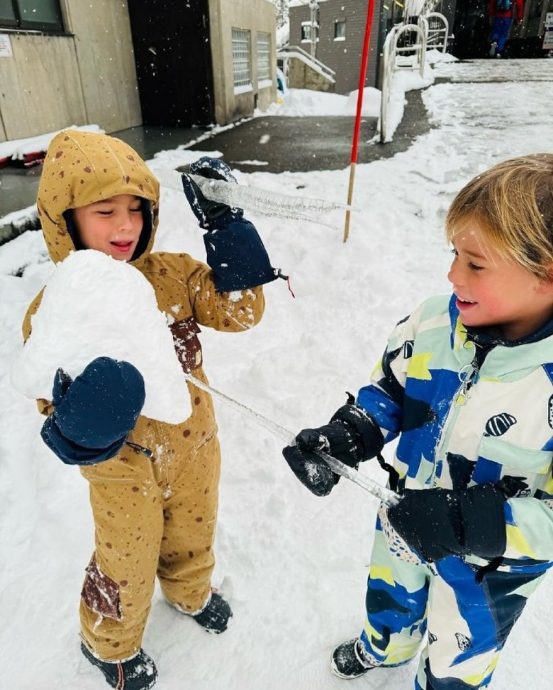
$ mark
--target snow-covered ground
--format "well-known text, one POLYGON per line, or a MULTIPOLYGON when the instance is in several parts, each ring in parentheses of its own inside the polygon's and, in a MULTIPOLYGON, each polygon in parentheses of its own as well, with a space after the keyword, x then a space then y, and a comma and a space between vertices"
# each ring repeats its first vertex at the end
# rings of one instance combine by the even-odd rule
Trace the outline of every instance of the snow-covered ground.
MULTIPOLYGON (((263 322, 248 334, 202 333, 206 368, 211 384, 292 430, 325 422, 350 392, 365 383, 392 326, 428 294, 448 291, 446 275, 450 257, 442 232, 444 214, 455 192, 473 175, 501 159, 526 153, 553 150, 550 98, 553 60, 439 65, 459 83, 433 85, 423 95, 435 127, 394 158, 357 166, 350 240, 342 244, 343 215, 337 211, 326 215, 324 225, 259 216, 254 218, 275 265, 292 275, 293 299, 281 280, 266 287, 267 307, 263 322), (508 66, 518 83, 478 83, 508 66)), ((219 524, 217 581, 236 613, 230 629, 220 637, 207 636, 194 622, 181 616, 156 593, 143 647, 155 658, 160 673, 159 690, 338 690, 346 685, 328 672, 328 658, 334 645, 360 632, 364 616, 364 590, 377 502, 356 486, 343 479, 329 498, 314 498, 295 479, 280 455, 281 441, 236 411, 216 402, 224 457, 219 524)), ((101 690, 104 679, 79 655, 77 600, 93 541, 86 483, 75 468, 66 467, 49 452, 38 436, 42 420, 33 403, 17 394, 9 382, 8 367, 21 347, 20 326, 25 309, 52 271, 40 234, 29 232, 0 248, 0 429, 0 611, 1 687, 17 690, 101 690)), ((496 690, 547 689, 553 676, 553 644, 550 633, 553 616, 553 581, 550 576, 531 601, 508 641, 492 687, 496 690)), ((240 183, 285 193, 345 202, 349 172, 345 170, 289 174, 237 173, 240 183)), ((158 249, 184 251, 203 258, 203 239, 183 196, 169 188, 163 192, 158 249)), ((355 684, 360 688, 403 690, 412 689, 415 666, 394 670, 377 670, 355 684)), ((198 157, 200 152, 179 151, 161 154, 151 164, 154 170, 198 157)), ((368 462, 361 472, 384 482, 380 469, 368 462)))
MULTIPOLYGON (((265 112, 258 111, 256 114, 263 117, 268 115, 294 117, 315 116, 348 116, 355 115, 357 103, 358 91, 353 91, 349 96, 332 93, 317 92, 304 89, 288 89, 284 97, 280 99, 280 102, 271 104, 265 112)), ((363 106, 362 115, 369 117, 378 117, 380 113, 380 91, 372 87, 366 87, 363 92, 363 106)))

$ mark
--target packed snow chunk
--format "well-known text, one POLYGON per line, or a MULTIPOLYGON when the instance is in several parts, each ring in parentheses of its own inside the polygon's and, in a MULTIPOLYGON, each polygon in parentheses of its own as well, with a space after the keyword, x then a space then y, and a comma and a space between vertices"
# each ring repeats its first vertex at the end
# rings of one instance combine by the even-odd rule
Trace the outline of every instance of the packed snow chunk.
POLYGON ((32 333, 12 367, 11 376, 14 387, 29 398, 51 399, 55 372, 60 367, 75 379, 95 357, 105 356, 130 362, 140 371, 145 381, 146 399, 142 412, 145 416, 172 424, 181 423, 191 415, 191 405, 187 385, 173 345, 172 336, 165 317, 158 309, 153 288, 139 271, 125 262, 116 260, 97 250, 84 250, 73 253, 58 265, 45 288, 40 308, 32 319, 32 333))
MULTIPOLYGON (((377 117, 380 115, 381 97, 381 90, 371 87, 365 87, 363 90, 362 116, 369 117, 377 117)), ((355 90, 349 93, 345 107, 345 114, 354 115, 356 114, 359 90, 355 90)))

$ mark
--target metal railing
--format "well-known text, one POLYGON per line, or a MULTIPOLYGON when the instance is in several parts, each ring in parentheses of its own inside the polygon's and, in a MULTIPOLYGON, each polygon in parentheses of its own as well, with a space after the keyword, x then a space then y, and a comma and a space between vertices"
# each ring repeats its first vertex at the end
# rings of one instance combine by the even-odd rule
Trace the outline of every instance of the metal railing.
POLYGON ((434 49, 439 50, 443 53, 446 53, 449 33, 449 23, 447 19, 443 14, 436 12, 432 12, 419 18, 419 21, 424 20, 427 24, 427 50, 434 49))
POLYGON ((336 72, 315 57, 311 55, 301 48, 297 46, 286 46, 277 50, 277 58, 282 60, 284 65, 283 73, 288 74, 288 62, 292 57, 300 60, 322 75, 330 82, 335 83, 335 78, 336 72))
POLYGON ((383 65, 380 118, 380 142, 385 143, 388 138, 389 117, 388 119, 393 73, 400 69, 413 69, 418 67, 421 77, 424 73, 427 35, 424 26, 412 24, 398 24, 392 28, 388 34, 384 43, 382 65, 383 65), (408 54, 416 58, 407 64, 400 59, 408 54), (403 36, 405 40, 405 44, 401 46, 397 44, 403 36))
POLYGON ((379 131, 379 139, 382 144, 389 140, 389 115, 392 83, 394 73, 401 69, 417 70, 424 76, 426 50, 436 49, 446 54, 448 44, 449 22, 442 13, 430 11, 440 4, 434 0, 427 0, 417 20, 417 24, 407 23, 399 23, 392 27, 385 40, 382 59, 381 100, 379 131))

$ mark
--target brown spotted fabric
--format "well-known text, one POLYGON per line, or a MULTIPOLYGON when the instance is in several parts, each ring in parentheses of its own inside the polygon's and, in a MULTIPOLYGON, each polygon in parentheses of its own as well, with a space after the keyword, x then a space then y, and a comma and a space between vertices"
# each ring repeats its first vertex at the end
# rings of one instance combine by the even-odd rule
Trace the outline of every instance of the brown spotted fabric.
MULTIPOLYGON (((181 424, 172 425, 141 417, 129 438, 134 448, 126 446, 114 459, 80 470, 90 485, 90 497, 95 523, 95 553, 85 579, 81 601, 81 630, 86 643, 100 659, 123 660, 140 649, 156 576, 167 599, 185 610, 198 611, 209 595, 211 573, 214 565, 213 542, 216 521, 220 455, 211 396, 188 383, 192 406, 192 416, 181 424), (98 603, 98 583, 116 583, 105 591, 112 606, 103 611, 98 603), (139 449, 149 449, 150 457, 139 449)), ((159 309, 166 314, 178 357, 184 370, 205 382, 198 325, 231 332, 245 331, 259 322, 265 306, 261 287, 230 294, 216 292, 209 267, 184 253, 152 253, 158 216, 159 184, 135 150, 111 136, 66 129, 52 140, 44 163, 37 203, 45 240, 53 262, 59 262, 75 249, 64 220, 64 211, 120 194, 131 194, 149 200, 152 211, 152 233, 145 252, 132 263, 154 287, 159 309)), ((25 340, 31 332, 33 314, 40 308, 41 294, 30 305, 23 326, 25 340)), ((50 401, 39 401, 39 409, 46 414, 53 412, 50 401)))

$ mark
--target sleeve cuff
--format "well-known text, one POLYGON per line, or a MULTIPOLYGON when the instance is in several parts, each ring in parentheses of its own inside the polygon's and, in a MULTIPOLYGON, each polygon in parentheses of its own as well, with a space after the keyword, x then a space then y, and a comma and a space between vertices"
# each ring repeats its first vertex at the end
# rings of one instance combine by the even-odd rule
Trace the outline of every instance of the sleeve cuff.
POLYGON ((126 442, 126 435, 115 441, 108 447, 101 449, 96 448, 92 449, 81 446, 64 437, 56 423, 53 414, 44 422, 41 432, 41 437, 45 443, 59 459, 66 464, 71 465, 93 465, 114 457, 126 442))

